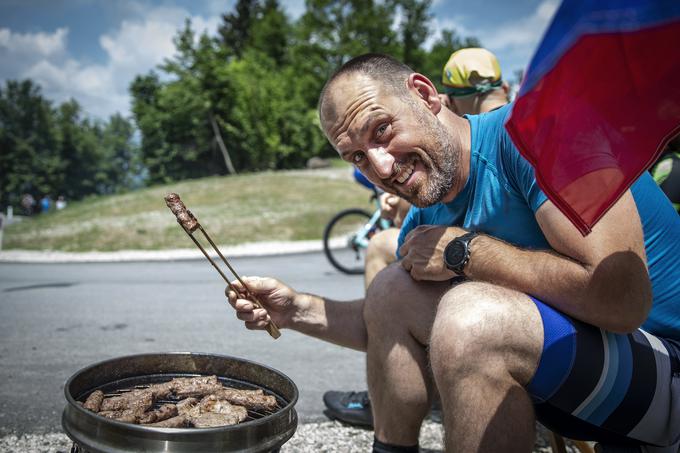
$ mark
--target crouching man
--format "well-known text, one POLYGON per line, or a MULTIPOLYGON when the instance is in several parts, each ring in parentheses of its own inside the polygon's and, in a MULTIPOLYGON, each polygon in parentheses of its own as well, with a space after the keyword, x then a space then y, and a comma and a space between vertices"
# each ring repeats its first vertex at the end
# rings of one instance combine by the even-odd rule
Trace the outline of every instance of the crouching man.
POLYGON ((419 430, 437 388, 442 400, 447 451, 532 451, 535 419, 565 436, 618 444, 642 444, 677 449, 680 424, 680 218, 646 172, 584 238, 537 186, 533 169, 520 155, 502 126, 511 108, 506 106, 483 115, 460 117, 442 106, 433 82, 388 56, 368 54, 349 61, 329 79, 320 96, 319 112, 324 133, 343 159, 358 167, 374 184, 415 204, 404 222, 399 239, 400 260, 378 274, 363 299, 344 303, 298 292, 273 278, 245 279, 266 308, 261 310, 229 291, 227 297, 249 329, 263 329, 269 322, 367 353, 368 381, 375 427, 374 452, 417 452, 419 430))

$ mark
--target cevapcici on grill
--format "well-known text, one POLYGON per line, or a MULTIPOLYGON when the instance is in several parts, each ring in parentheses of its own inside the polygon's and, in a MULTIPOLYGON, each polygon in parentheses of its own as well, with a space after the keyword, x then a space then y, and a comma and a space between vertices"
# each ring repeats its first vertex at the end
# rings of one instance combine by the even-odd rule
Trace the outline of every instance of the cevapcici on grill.
POLYGON ((216 376, 200 376, 188 378, 176 378, 164 383, 151 385, 143 389, 136 389, 117 395, 108 397, 100 390, 93 391, 82 406, 105 417, 128 423, 140 424, 157 427, 214 427, 238 424, 248 418, 248 411, 261 412, 265 411, 272 412, 277 409, 276 397, 264 394, 263 390, 243 390, 223 386, 216 376))
MULTIPOLYGON (((197 239, 192 235, 196 230, 200 230, 215 251, 230 271, 243 287, 246 294, 243 296, 254 304, 256 308, 263 308, 262 305, 245 283, 236 272, 201 225, 193 214, 189 211, 176 193, 171 193, 165 196, 166 204, 176 217, 179 224, 225 281, 230 289, 236 293, 241 294, 232 284, 220 268, 211 258, 197 239)), ((276 340, 280 335, 280 331, 274 322, 270 319, 266 327, 267 332, 276 340)))

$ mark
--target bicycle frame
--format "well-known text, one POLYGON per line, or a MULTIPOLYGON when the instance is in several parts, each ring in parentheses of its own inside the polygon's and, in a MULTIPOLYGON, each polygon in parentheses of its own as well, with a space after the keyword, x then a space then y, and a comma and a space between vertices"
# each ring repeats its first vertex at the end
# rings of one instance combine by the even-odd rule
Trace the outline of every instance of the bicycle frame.
POLYGON ((369 234, 374 228, 377 223, 383 231, 391 226, 390 221, 382 218, 379 199, 377 191, 374 190, 374 198, 377 208, 367 223, 362 226, 352 238, 352 244, 357 247, 363 248, 367 248, 370 240, 369 234))

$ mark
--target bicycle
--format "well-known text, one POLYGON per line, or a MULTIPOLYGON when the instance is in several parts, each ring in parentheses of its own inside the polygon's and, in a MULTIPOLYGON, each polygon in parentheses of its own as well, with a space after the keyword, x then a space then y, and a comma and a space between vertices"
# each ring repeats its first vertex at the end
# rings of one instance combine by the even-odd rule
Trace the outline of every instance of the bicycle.
POLYGON ((370 199, 376 204, 376 210, 372 213, 360 208, 351 208, 343 210, 336 214, 325 227, 323 235, 323 246, 326 257, 335 268, 344 273, 352 275, 363 274, 364 270, 365 252, 372 237, 379 232, 390 227, 392 222, 381 218, 381 211, 378 191, 374 185, 359 173, 355 171, 355 177, 358 182, 373 191, 370 199))

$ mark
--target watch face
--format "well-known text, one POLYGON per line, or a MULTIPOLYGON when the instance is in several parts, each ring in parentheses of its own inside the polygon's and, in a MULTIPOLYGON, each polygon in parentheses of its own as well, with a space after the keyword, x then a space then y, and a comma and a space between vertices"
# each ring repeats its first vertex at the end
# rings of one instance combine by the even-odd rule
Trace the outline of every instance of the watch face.
POLYGON ((445 261, 448 266, 456 266, 461 264, 465 258, 465 248, 463 244, 457 241, 454 241, 447 246, 445 250, 445 261))

